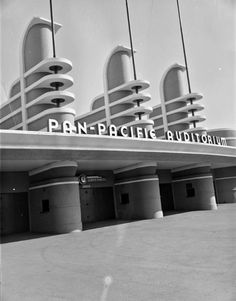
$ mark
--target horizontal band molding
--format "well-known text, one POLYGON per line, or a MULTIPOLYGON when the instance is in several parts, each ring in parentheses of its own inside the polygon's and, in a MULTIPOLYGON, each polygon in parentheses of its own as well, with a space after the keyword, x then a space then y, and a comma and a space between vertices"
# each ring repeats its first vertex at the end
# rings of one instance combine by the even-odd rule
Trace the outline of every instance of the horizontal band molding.
POLYGON ((139 179, 134 180, 136 179, 133 180, 129 180, 113 184, 116 186, 130 184, 134 183, 143 182, 155 181, 159 182, 159 181, 158 177, 153 178, 139 179))
POLYGON ((203 110, 205 106, 197 104, 192 104, 194 105, 187 105, 183 107, 181 107, 177 109, 172 110, 167 112, 166 115, 169 116, 177 113, 188 112, 192 110, 197 111, 203 110))
POLYGON ((236 176, 229 176, 227 177, 215 178, 216 181, 221 180, 234 179, 236 179, 236 176))
POLYGON ((25 93, 29 93, 27 92, 34 90, 32 89, 45 88, 53 88, 49 85, 54 82, 58 82, 63 83, 63 87, 59 88, 62 90, 64 90, 72 86, 73 84, 73 79, 70 75, 60 74, 49 74, 51 75, 46 75, 33 83, 25 88, 25 93))
POLYGON ((138 169, 148 167, 157 167, 157 163, 155 162, 149 162, 147 163, 139 163, 129 166, 117 169, 112 172, 115 174, 124 173, 124 172, 138 169))
POLYGON ((53 169, 57 168, 70 167, 76 167, 78 166, 76 162, 68 161, 60 161, 58 162, 54 162, 45 166, 35 169, 29 172, 29 176, 31 176, 39 174, 47 171, 53 169))
POLYGON ((202 176, 200 177, 192 177, 180 179, 174 180, 172 180, 172 183, 185 181, 196 180, 209 178, 213 178, 213 176, 202 176))
POLYGON ((129 127, 131 126, 150 125, 154 125, 154 121, 150 119, 144 119, 140 120, 136 120, 122 125, 125 126, 129 127))
POLYGON ((51 66, 55 66, 56 65, 62 67, 62 69, 57 71, 59 75, 60 74, 64 74, 67 73, 72 70, 72 63, 68 59, 62 58, 48 58, 41 61, 41 62, 34 66, 26 72, 24 73, 24 77, 27 77, 31 75, 32 74, 40 72, 48 72, 53 73, 53 71, 49 69, 51 66))
POLYGON ((136 86, 140 86, 139 91, 141 91, 148 88, 150 85, 150 83, 148 81, 144 80, 133 80, 116 87, 112 89, 107 91, 108 93, 109 94, 110 94, 117 91, 134 91, 134 89, 136 86))
POLYGON ((169 127, 174 125, 181 124, 188 124, 194 121, 199 122, 206 120, 206 117, 204 116, 196 115, 194 116, 190 116, 182 119, 178 119, 178 120, 172 122, 168 122, 168 125, 169 127))
POLYGON ((211 165, 210 164, 206 164, 202 163, 203 164, 194 164, 186 166, 178 167, 171 170, 172 173, 175 173, 183 171, 194 170, 200 168, 211 168, 211 165))
POLYGON ((124 110, 121 112, 111 115, 111 119, 113 119, 126 116, 136 116, 137 113, 141 113, 145 115, 150 114, 148 113, 152 112, 152 108, 150 107, 142 106, 138 106, 140 107, 134 107, 130 109, 124 110))
POLYGON ((7 120, 11 118, 15 118, 13 117, 19 113, 21 113, 22 109, 20 108, 19 108, 6 115, 0 119, 0 123, 2 123, 7 120))
POLYGON ((51 114, 70 114, 74 116, 76 115, 76 113, 74 109, 66 107, 54 107, 56 108, 52 108, 42 111, 39 113, 35 115, 28 119, 27 119, 26 123, 29 124, 33 123, 33 122, 37 121, 42 118, 46 117, 48 115, 49 119, 51 114))
POLYGON ((52 104, 52 100, 56 98, 62 98, 64 99, 63 106, 67 105, 75 100, 75 95, 72 93, 66 90, 61 91, 59 90, 52 90, 54 91, 47 92, 34 99, 26 104, 26 108, 29 108, 35 105, 44 104, 52 104))
POLYGON ((121 104, 131 104, 135 103, 136 100, 137 102, 137 99, 141 99, 142 101, 142 103, 149 101, 151 98, 150 94, 146 93, 139 93, 135 94, 132 94, 121 98, 110 103, 109 102, 109 107, 112 107, 121 104))
POLYGON ((63 181, 65 182, 57 182, 45 184, 34 186, 30 187, 29 190, 32 190, 44 188, 53 186, 64 185, 79 184, 79 181, 67 181, 69 182, 63 181))
POLYGON ((203 95, 199 93, 189 93, 191 94, 187 94, 170 100, 166 101, 165 100, 165 105, 171 104, 172 103, 177 102, 181 101, 179 102, 185 101, 183 102, 188 102, 190 98, 192 101, 196 101, 199 100, 203 98, 203 95))

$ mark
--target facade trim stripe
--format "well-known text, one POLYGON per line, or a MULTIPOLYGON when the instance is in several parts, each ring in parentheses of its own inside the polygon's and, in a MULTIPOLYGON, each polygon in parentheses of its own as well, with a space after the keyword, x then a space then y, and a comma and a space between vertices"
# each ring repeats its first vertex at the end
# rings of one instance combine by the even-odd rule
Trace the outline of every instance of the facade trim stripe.
POLYGON ((117 183, 115 183, 115 186, 128 184, 133 183, 143 182, 152 181, 159 181, 159 179, 157 178, 149 178, 145 179, 141 179, 133 180, 129 180, 117 183))
POLYGON ((124 173, 124 172, 133 170, 147 167, 157 167, 157 163, 155 162, 148 162, 146 163, 139 163, 129 166, 117 169, 112 172, 115 174, 124 173))
POLYGON ((29 172, 29 176, 33 176, 41 173, 46 172, 52 169, 67 168, 72 167, 76 167, 77 169, 77 163, 72 161, 61 161, 57 162, 54 162, 49 164, 45 166, 44 166, 34 169, 29 172))
POLYGON ((212 166, 209 164, 200 163, 198 164, 194 164, 186 166, 178 167, 171 170, 171 172, 175 173, 181 171, 189 170, 191 169, 195 169, 203 167, 209 168, 212 166))
POLYGON ((236 178, 236 176, 231 176, 227 177, 215 178, 216 182, 218 180, 220 180, 232 179, 236 178))
POLYGON ((172 182, 179 182, 191 180, 195 180, 207 178, 214 178, 211 176, 203 176, 199 177, 193 177, 181 179, 176 180, 172 180, 172 182))
POLYGON ((67 182, 58 182, 45 184, 31 187, 30 186, 29 190, 33 190, 47 187, 54 186, 62 185, 73 184, 79 184, 79 181, 69 181, 67 182))

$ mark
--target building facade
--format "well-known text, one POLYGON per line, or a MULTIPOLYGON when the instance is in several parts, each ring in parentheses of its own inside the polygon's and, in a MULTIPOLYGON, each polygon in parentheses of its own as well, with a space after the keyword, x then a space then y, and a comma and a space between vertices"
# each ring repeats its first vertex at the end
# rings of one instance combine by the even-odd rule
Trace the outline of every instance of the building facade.
MULTIPOLYGON (((112 50, 105 63, 103 77, 104 91, 92 101, 90 112, 81 116, 76 116, 76 112, 70 106, 76 97, 66 89, 73 85, 73 79, 68 74, 72 67, 72 63, 68 59, 52 57, 50 21, 40 18, 33 18, 26 30, 22 41, 20 63, 20 76, 13 84, 10 90, 9 101, 0 107, 1 164, 1 234, 7 234, 27 231, 45 233, 64 233, 82 230, 85 224, 110 219, 130 220, 160 218, 168 211, 181 210, 216 210, 219 203, 236 202, 236 131, 231 129, 217 129, 209 131, 198 124, 206 119, 197 113, 205 108, 198 102, 203 96, 198 93, 186 93, 183 78, 185 68, 177 64, 170 66, 164 74, 160 84, 161 104, 153 107, 146 105, 152 97, 144 91, 149 87, 149 82, 141 79, 133 80, 130 58, 131 52, 128 47, 118 46, 112 50)), ((61 27, 58 23, 54 25, 56 31, 61 27)))

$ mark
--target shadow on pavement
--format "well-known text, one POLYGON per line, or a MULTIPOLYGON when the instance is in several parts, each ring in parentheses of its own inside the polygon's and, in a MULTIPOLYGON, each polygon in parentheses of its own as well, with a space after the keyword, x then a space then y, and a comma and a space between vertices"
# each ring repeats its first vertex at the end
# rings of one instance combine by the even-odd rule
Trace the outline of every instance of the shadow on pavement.
POLYGON ((6 235, 2 235, 1 238, 1 244, 3 244, 8 243, 21 241, 28 240, 36 239, 41 238, 52 236, 54 236, 57 234, 45 234, 35 233, 25 232, 23 233, 18 233, 6 235))
MULTIPOLYGON (((2 244, 21 241, 28 240, 37 239, 52 236, 59 235, 61 234, 45 234, 35 233, 26 232, 22 233, 17 233, 6 235, 1 235, 0 243, 2 244)), ((140 221, 143 219, 127 220, 119 220, 113 219, 111 220, 99 221, 97 222, 83 223, 83 231, 112 226, 140 221)), ((187 211, 164 211, 163 213, 164 217, 167 216, 184 213, 187 211)))
POLYGON ((111 219, 113 220, 109 220, 101 221, 97 222, 83 223, 83 230, 89 230, 99 228, 113 226, 122 224, 136 222, 140 220, 119 220, 111 219))
POLYGON ((175 210, 170 210, 172 211, 163 211, 163 215, 164 217, 167 216, 179 214, 185 213, 190 211, 178 210, 179 211, 175 210))

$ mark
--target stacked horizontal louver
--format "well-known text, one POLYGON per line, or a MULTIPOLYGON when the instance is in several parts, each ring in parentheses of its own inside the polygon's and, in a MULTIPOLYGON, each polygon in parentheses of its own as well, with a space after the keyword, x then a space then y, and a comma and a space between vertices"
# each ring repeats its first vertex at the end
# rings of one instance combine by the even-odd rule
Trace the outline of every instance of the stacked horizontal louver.
POLYGON ((202 95, 198 93, 185 93, 184 82, 182 76, 185 71, 185 67, 176 64, 168 68, 161 79, 160 88, 161 104, 154 107, 150 117, 154 122, 154 128, 156 131, 158 137, 164 137, 164 135, 167 130, 176 131, 184 131, 189 132, 202 133, 206 131, 204 127, 200 127, 199 123, 205 120, 205 117, 195 113, 204 109, 203 105, 196 103, 198 100, 202 99, 202 95))
POLYGON ((150 100, 150 95, 142 91, 149 87, 149 82, 142 80, 132 80, 132 74, 130 61, 131 53, 130 49, 122 46, 117 46, 110 54, 105 64, 103 80, 104 82, 104 93, 96 97, 92 102, 91 108, 90 112, 82 116, 77 117, 75 121, 86 122, 88 126, 92 126, 98 123, 103 123, 107 126, 113 124, 118 127, 124 126, 131 127, 140 127, 149 129, 153 127, 153 121, 148 118, 148 115, 152 112, 152 108, 145 105, 146 102, 150 100))
MULTIPOLYGON (((72 68, 72 63, 68 60, 63 58, 51 57, 51 29, 50 22, 42 18, 33 18, 27 28, 23 38, 20 56, 20 78, 14 82, 11 88, 8 102, 3 105, 0 110, 0 128, 4 129, 27 130, 38 131, 47 129, 47 122, 49 118, 56 119, 59 124, 64 120, 69 120, 74 123, 75 110, 64 106, 74 102, 74 94, 65 90, 73 85, 73 78, 67 74, 72 68)), ((54 26, 55 32, 62 26, 56 23, 54 26)))

